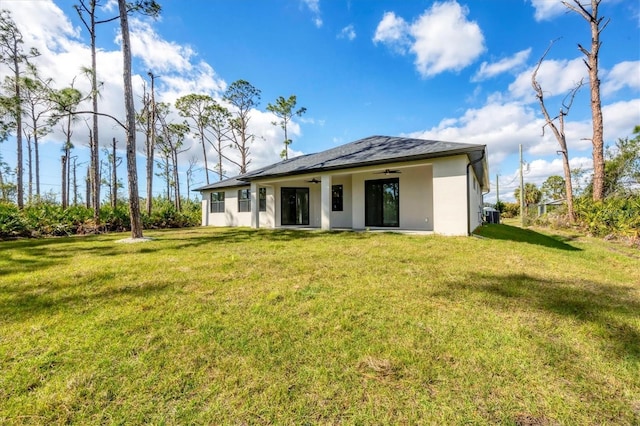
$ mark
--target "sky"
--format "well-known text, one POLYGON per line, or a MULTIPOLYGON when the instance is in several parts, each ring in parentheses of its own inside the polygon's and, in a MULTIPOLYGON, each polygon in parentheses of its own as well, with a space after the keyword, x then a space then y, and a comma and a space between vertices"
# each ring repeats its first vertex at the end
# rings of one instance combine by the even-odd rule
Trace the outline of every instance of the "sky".
MULTIPOLYGON (((250 129, 257 137, 250 149, 250 170, 280 161, 283 133, 266 107, 280 96, 294 95, 307 112, 290 123, 291 155, 314 153, 373 135, 399 136, 488 145, 491 190, 484 201, 495 202, 498 183, 501 201, 510 201, 519 183, 519 145, 523 150, 525 181, 541 185, 550 175, 563 175, 558 143, 548 129, 543 133, 544 120, 531 85, 531 73, 546 50, 553 43, 537 74, 549 111, 555 117, 568 93, 582 79, 586 84, 577 95, 564 122, 571 166, 589 172, 591 165, 591 116, 587 69, 577 44, 590 48, 589 23, 556 0, 410 0, 158 0, 163 9, 158 20, 138 15, 130 17, 135 98, 139 109, 148 71, 156 74, 156 100, 171 103, 189 93, 208 94, 220 101, 225 89, 236 80, 246 80, 261 91, 261 103, 251 113, 250 129)), ((608 23, 601 35, 600 69, 605 145, 612 146, 618 138, 629 137, 640 122, 640 2, 629 0, 602 0, 599 13, 608 23)), ((89 38, 70 0, 0 0, 0 9, 8 9, 23 35, 25 48, 36 47, 42 54, 34 60, 42 76, 52 78, 57 88, 73 86, 88 94, 90 84, 80 71, 91 64, 89 38)), ((98 79, 103 82, 99 110, 124 119, 119 23, 115 21, 98 27, 98 79)), ((41 179, 43 191, 60 192, 60 160, 63 136, 58 128, 41 142, 41 179)), ((88 166, 88 127, 84 118, 76 123, 73 138, 79 168, 88 166)), ((190 160, 202 163, 202 148, 191 138, 187 139, 189 150, 180 155, 182 192, 186 192, 186 170, 190 160)), ((124 133, 109 121, 101 118, 100 143, 106 147, 115 136, 124 158, 124 133)), ((3 161, 15 166, 15 137, 0 144, 3 161)), ((110 18, 118 13, 114 0, 102 0, 99 18, 110 18)), ((191 188, 207 184, 201 166, 194 174, 191 188)), ((140 192, 144 192, 144 158, 140 156, 138 166, 140 192)), ((227 175, 237 175, 237 168, 227 163, 227 175)), ((160 194, 164 185, 156 180, 153 193, 160 194)), ((124 161, 118 173, 126 181, 124 161)), ((138 134, 138 146, 141 151, 144 137, 138 134)), ((213 164, 214 153, 210 148, 208 159, 213 164)), ((6 68, 0 67, 0 78, 6 74, 6 68)), ((211 172, 211 183, 218 177, 211 172)))

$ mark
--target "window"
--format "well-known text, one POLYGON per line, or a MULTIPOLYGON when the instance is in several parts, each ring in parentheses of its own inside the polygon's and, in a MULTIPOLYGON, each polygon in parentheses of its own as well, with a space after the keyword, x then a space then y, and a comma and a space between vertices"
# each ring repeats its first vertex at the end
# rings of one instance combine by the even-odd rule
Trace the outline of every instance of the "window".
POLYGON ((224 213, 225 209, 225 192, 212 192, 210 195, 210 213, 224 213))
POLYGON ((251 196, 250 189, 242 189, 238 191, 238 212, 251 212, 251 196))
POLYGON ((289 188, 283 187, 281 190, 281 225, 309 225, 309 188, 289 188))
POLYGON ((267 200, 267 193, 266 188, 259 188, 259 211, 262 212, 266 212, 267 200))
POLYGON ((399 227, 399 178, 387 179, 365 181, 365 226, 390 227, 399 227))
POLYGON ((332 188, 332 211, 343 211, 343 185, 333 185, 332 188))

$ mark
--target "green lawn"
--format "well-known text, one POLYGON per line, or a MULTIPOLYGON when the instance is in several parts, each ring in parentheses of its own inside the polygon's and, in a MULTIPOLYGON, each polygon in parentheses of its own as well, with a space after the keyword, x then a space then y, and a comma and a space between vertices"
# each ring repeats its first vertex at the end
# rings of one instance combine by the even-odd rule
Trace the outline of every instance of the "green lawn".
POLYGON ((553 236, 505 225, 489 225, 480 231, 485 238, 454 238, 383 233, 337 233, 204 228, 147 232, 153 241, 136 244, 115 243, 129 235, 117 234, 90 237, 0 242, 0 424, 521 424, 640 424, 640 251, 574 235, 553 236))

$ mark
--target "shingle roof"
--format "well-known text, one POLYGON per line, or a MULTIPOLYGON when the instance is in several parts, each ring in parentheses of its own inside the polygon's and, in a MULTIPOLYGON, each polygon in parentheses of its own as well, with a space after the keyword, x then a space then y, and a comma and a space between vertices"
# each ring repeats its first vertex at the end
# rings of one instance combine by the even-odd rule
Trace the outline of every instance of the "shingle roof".
POLYGON ((194 189, 193 191, 198 191, 212 189, 219 189, 224 188, 244 186, 248 186, 249 184, 248 182, 239 180, 238 177, 232 177, 212 184, 206 185, 202 187, 194 189))
MULTIPOLYGON (((200 190, 226 187, 242 185, 250 181, 267 177, 273 177, 302 174, 324 171, 389 163, 441 157, 464 153, 468 154, 471 161, 482 158, 485 149, 484 145, 438 141, 399 137, 379 136, 373 136, 317 153, 292 158, 215 184, 197 189, 200 190), (221 185, 233 179, 237 180, 235 185, 229 184, 221 185)), ((478 161, 474 166, 476 174, 482 181, 484 174, 484 165, 482 161, 478 161)))

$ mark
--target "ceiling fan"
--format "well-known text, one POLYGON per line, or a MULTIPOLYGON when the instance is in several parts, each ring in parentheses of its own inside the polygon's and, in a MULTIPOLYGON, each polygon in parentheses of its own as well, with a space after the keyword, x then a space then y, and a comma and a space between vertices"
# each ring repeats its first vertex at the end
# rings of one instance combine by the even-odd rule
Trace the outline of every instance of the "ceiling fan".
POLYGON ((399 174, 402 172, 398 170, 384 169, 386 170, 379 172, 374 173, 377 174, 383 174, 387 175, 392 174, 399 174))
POLYGON ((321 182, 321 181, 317 179, 315 177, 313 178, 312 179, 307 181, 307 182, 316 184, 321 182))

